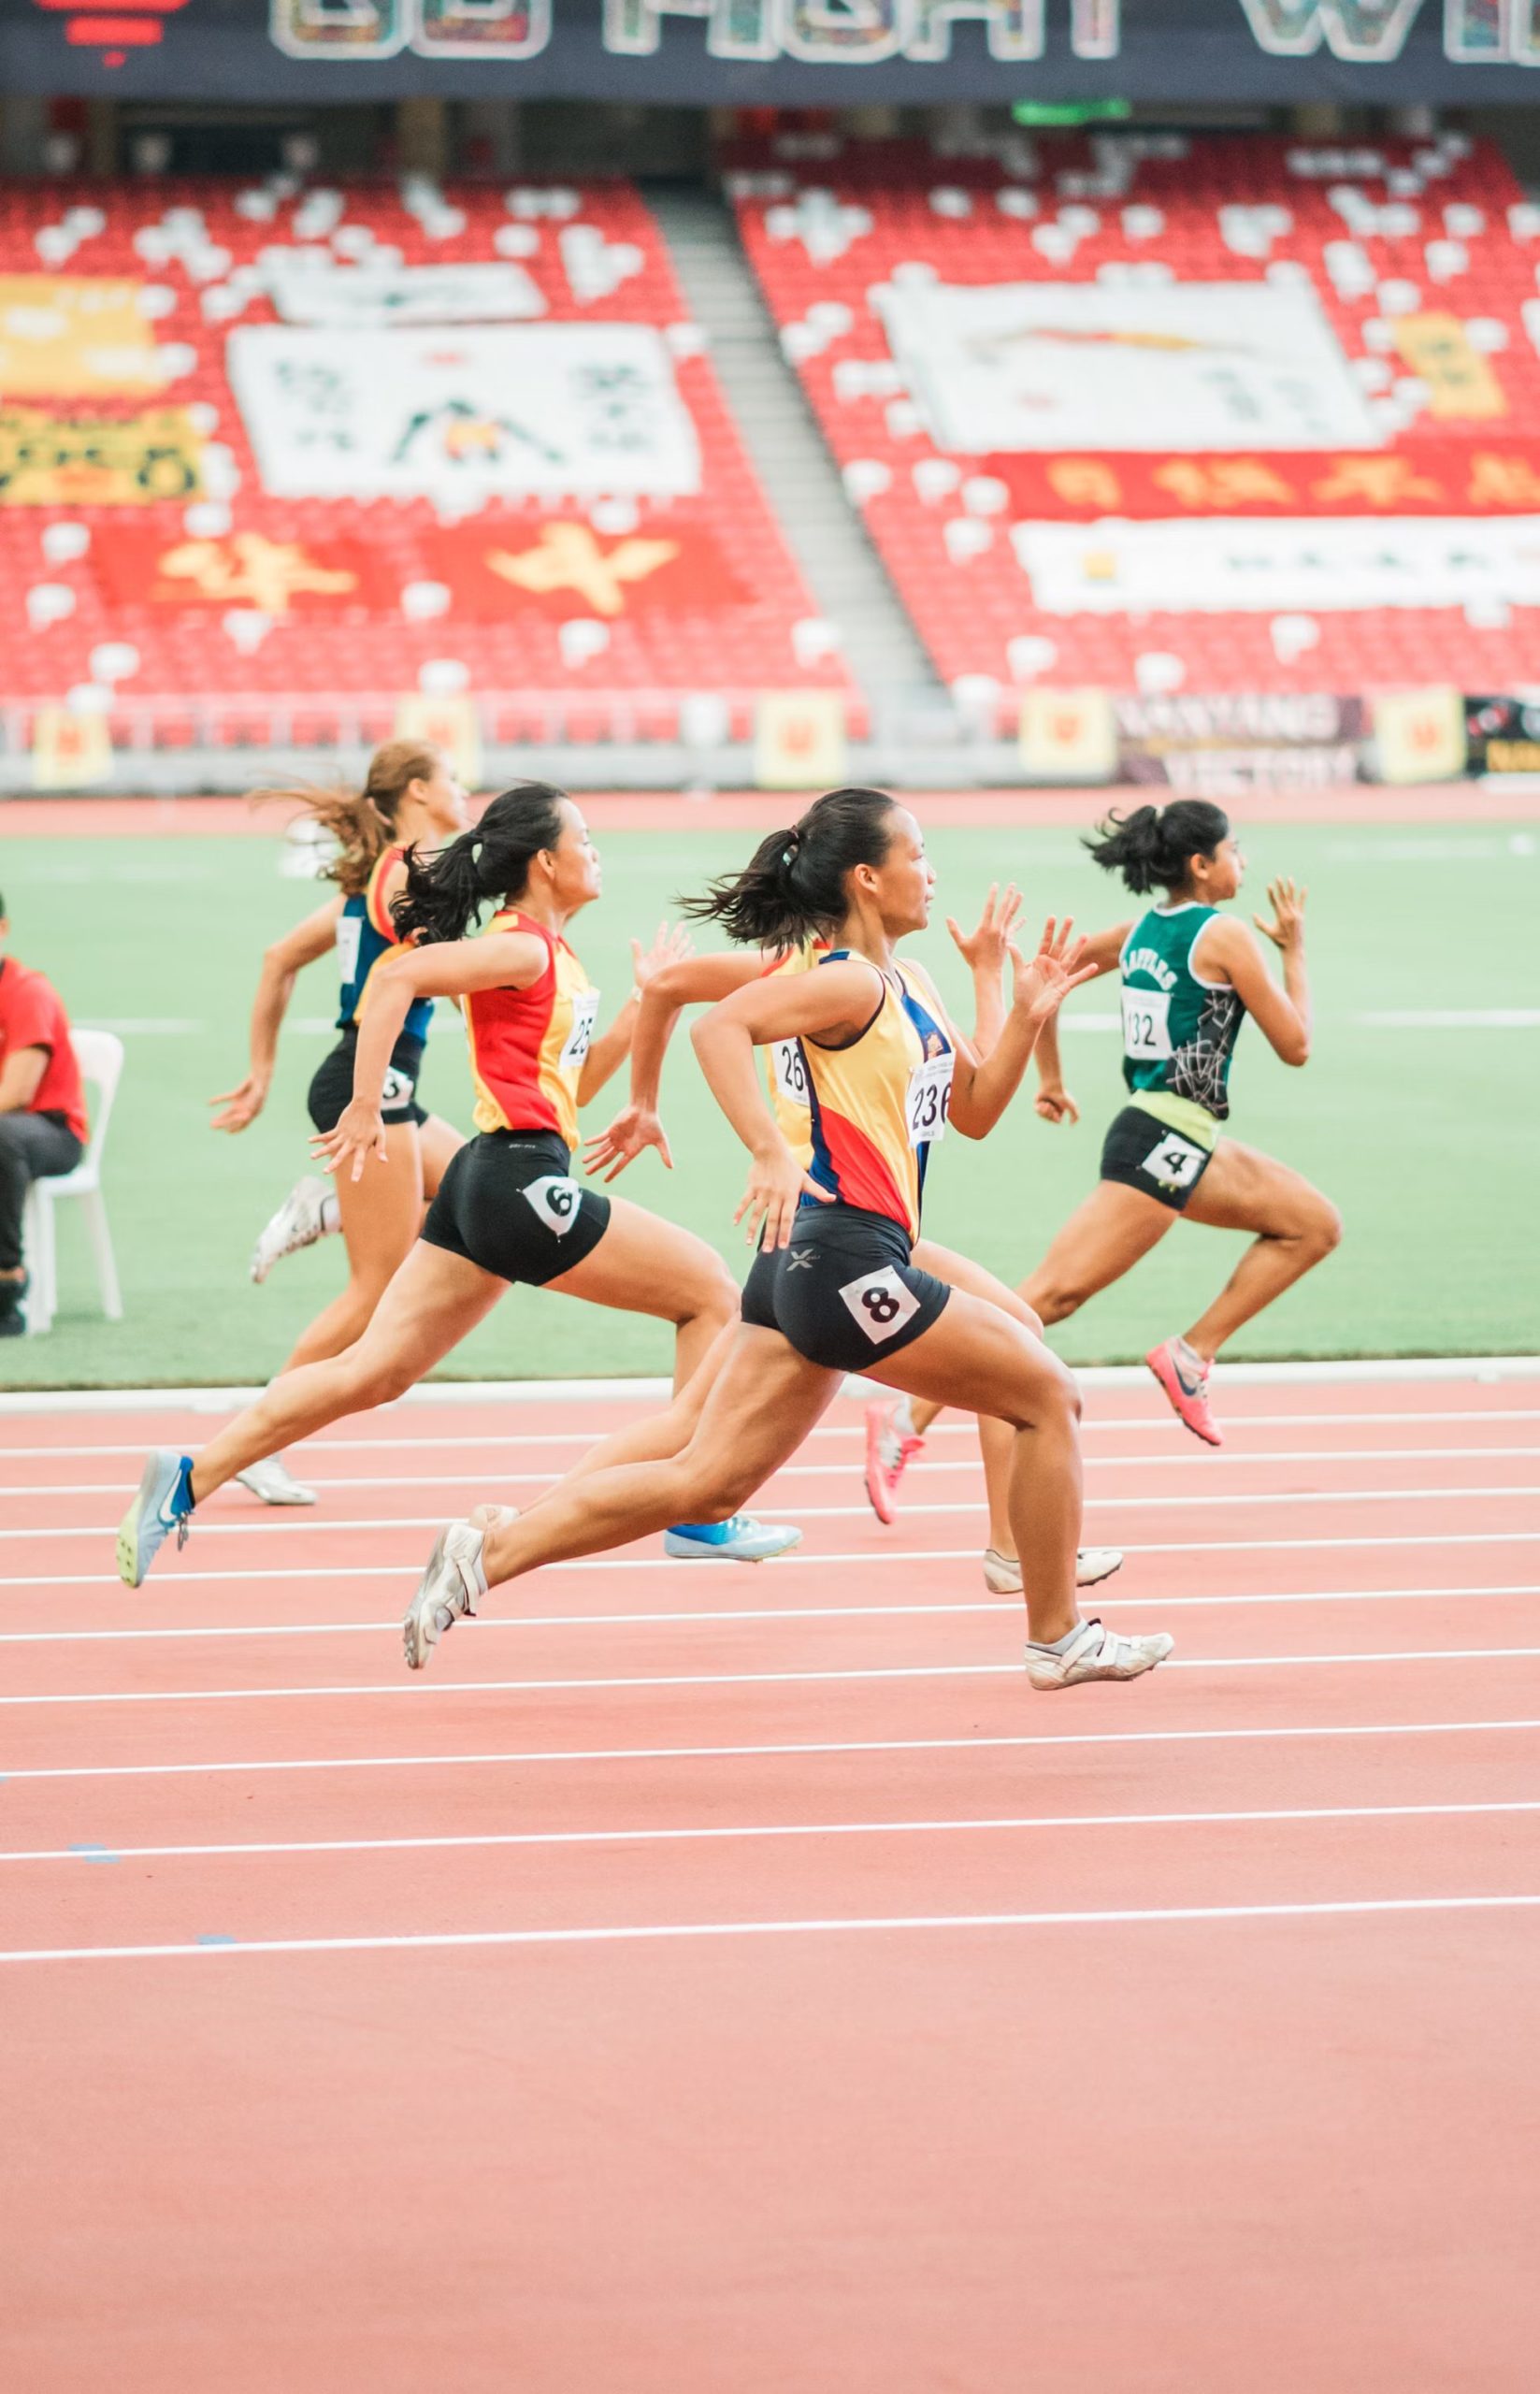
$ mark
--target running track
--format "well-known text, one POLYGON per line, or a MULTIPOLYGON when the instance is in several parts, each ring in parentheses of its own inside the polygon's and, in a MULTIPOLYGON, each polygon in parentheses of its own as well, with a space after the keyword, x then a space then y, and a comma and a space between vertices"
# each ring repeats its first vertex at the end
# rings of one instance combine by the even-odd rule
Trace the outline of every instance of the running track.
POLYGON ((977 1462, 963 1426, 936 1435, 900 1524, 882 1532, 861 1503, 856 1407, 843 1407, 771 1491, 807 1533, 801 1553, 765 1570, 665 1563, 651 1548, 549 1572, 448 1641, 424 1681, 400 1667, 395 1624, 437 1523, 482 1495, 529 1490, 625 1410, 612 1400, 409 1404, 341 1425, 299 1458, 323 1493, 314 1514, 272 1515, 233 1491, 136 1596, 113 1578, 110 1534, 146 1442, 208 1432, 208 1416, 99 1411, 7 1413, 0 1482, 0 2017, 5 2020, 4 2374, 20 2394, 299 2388, 348 2394, 966 2394, 1528 2389, 1540 2343, 1534 2156, 1540 2124, 1540 1377, 1231 1384, 1222 1456, 1185 1442, 1152 1390, 1099 1387, 1087 1399, 1088 1536, 1130 1550, 1101 1608, 1119 1626, 1169 1625, 1178 1656, 1147 1682, 1039 1699, 1023 1685, 1018 1608, 983 1591, 977 1462))

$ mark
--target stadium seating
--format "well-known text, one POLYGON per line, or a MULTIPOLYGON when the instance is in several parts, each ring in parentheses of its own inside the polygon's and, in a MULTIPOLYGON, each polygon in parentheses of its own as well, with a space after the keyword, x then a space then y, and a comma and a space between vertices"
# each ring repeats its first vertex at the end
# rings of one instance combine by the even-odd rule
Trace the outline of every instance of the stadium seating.
MULTIPOLYGON (((1024 685, 1096 686, 1117 693, 1322 691, 1356 695, 1429 684, 1503 691, 1534 680, 1540 589, 1527 566, 1464 564, 1446 604, 1424 603, 1439 577, 1417 569, 1441 522, 1479 516, 1494 538, 1506 516, 1521 551, 1540 523, 1540 218, 1496 151, 1456 136, 1332 150, 1272 138, 1126 135, 977 141, 948 157, 917 143, 763 145, 737 156, 730 183, 747 252, 845 482, 941 674, 960 695, 1013 722, 1024 685), (1248 283, 1298 292, 1309 282, 1340 346, 1346 400, 1367 412, 1363 449, 1305 457, 1258 445, 1243 457, 1130 454, 1092 441, 1001 458, 932 438, 935 357, 896 359, 881 311, 936 287, 1029 284, 1060 293, 1085 285, 1125 301, 1178 284, 1248 283), (1318 521, 1327 566, 1303 560, 1305 597, 1264 606, 1225 605, 1221 579, 1206 607, 1194 603, 1194 541, 1206 525, 1241 519, 1250 568, 1318 521), (1046 606, 1032 576, 1053 557, 1087 577, 1116 574, 1130 545, 1144 558, 1138 605, 1046 606), (1351 531, 1379 525, 1410 569, 1393 593, 1375 587, 1374 541, 1351 531), (1312 608, 1307 596, 1348 549, 1355 555, 1334 595, 1363 583, 1354 605, 1312 608), (1107 556, 1029 528, 1054 523, 1105 526, 1107 556), (1183 588, 1186 602, 1160 606, 1161 584, 1183 588)), ((1135 341, 1124 347, 1129 389, 1138 391, 1143 354, 1135 341)), ((1107 338, 1068 330, 1061 343, 1107 338)))
MULTIPOLYGON (((841 690, 857 729, 861 705, 836 655, 799 658, 797 627, 816 614, 752 471, 651 218, 628 184, 502 189, 380 182, 323 191, 280 176, 263 184, 198 180, 0 186, 0 564, 8 628, 5 700, 12 745, 30 738, 29 716, 49 701, 106 708, 115 740, 140 745, 314 745, 388 735, 402 694, 474 698, 487 740, 670 740, 690 693, 718 694, 741 738, 761 688, 841 690), (281 322, 329 320, 345 382, 350 338, 341 268, 499 271, 540 326, 650 326, 698 452, 698 487, 657 498, 618 435, 619 483, 509 496, 470 473, 467 490, 412 494, 340 458, 289 497, 266 486, 252 446, 251 411, 231 384, 240 343, 281 322), (200 487, 184 490, 189 450, 199 452, 200 487), (139 504, 145 481, 179 494, 139 504)), ((478 446, 515 445, 516 391, 456 408, 426 436, 474 467, 478 446)), ((421 333, 440 365, 497 310, 472 297, 457 321, 421 333)), ((248 352, 270 409, 312 369, 248 352)), ((315 388, 303 398, 311 451, 333 435, 315 388)), ((380 394, 358 383, 339 405, 345 418, 380 394)))

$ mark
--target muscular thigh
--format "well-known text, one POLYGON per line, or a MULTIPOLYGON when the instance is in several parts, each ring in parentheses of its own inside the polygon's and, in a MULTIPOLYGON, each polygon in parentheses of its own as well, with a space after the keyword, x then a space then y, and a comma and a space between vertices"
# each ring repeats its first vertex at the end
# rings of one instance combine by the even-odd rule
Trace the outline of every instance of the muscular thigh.
POLYGON ((740 1323, 723 1366, 715 1376, 686 1450, 688 1462, 709 1477, 722 1477, 749 1492, 756 1488, 799 1447, 843 1385, 843 1372, 817 1365, 799 1355, 777 1331, 740 1323))
POLYGON ((958 1290, 935 1321, 898 1354, 869 1365, 868 1376, 925 1400, 992 1415, 1018 1424, 1029 1424, 1046 1404, 1059 1405, 1074 1386, 1066 1366, 1024 1325, 989 1301, 958 1290))
POLYGON ((675 1320, 698 1310, 701 1301, 721 1289, 726 1270, 715 1251, 698 1237, 620 1196, 611 1196, 611 1219, 601 1240, 581 1262, 546 1285, 595 1304, 675 1320))
POLYGON ((368 1157, 356 1182, 346 1173, 337 1175, 336 1183, 344 1239, 353 1276, 384 1285, 412 1248, 420 1227, 423 1200, 423 1175, 419 1132, 413 1123, 394 1123, 386 1131, 386 1158, 368 1157))
POLYGON ((1220 1138, 1208 1167, 1193 1190, 1187 1207, 1187 1219, 1220 1228, 1248 1231, 1263 1235, 1287 1236, 1298 1231, 1328 1203, 1303 1175, 1263 1153, 1228 1138, 1220 1138))
POLYGON ((976 1262, 926 1238, 915 1242, 912 1260, 915 1265, 957 1291, 963 1291, 1006 1311, 1036 1334, 1041 1334, 1041 1320, 1023 1296, 976 1262))
POLYGON ((437 1363, 487 1314, 506 1289, 507 1283, 456 1254, 418 1240, 383 1291, 353 1353, 362 1363, 409 1370, 413 1380, 437 1363))

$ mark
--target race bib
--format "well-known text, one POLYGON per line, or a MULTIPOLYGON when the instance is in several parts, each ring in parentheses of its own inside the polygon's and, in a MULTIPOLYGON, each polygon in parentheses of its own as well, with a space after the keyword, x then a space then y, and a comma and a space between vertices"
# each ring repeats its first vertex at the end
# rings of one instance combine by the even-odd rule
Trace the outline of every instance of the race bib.
POLYGON ((1179 1189, 1190 1187, 1208 1160, 1207 1151, 1173 1132, 1168 1132, 1144 1161, 1140 1168, 1163 1186, 1179 1189))
POLYGON ((568 1175, 552 1174, 528 1183, 522 1192, 546 1228, 558 1237, 563 1236, 576 1219, 581 1206, 582 1190, 568 1175))
POLYGON ((811 1089, 805 1057, 799 1038, 788 1038, 774 1042, 770 1050, 776 1088, 783 1098, 792 1104, 811 1111, 811 1089))
POLYGON ((1135 1062, 1169 1061, 1173 1053, 1169 1030, 1170 992, 1135 989, 1125 985, 1121 990, 1125 1055, 1135 1062))
POLYGON ((558 1060, 559 1070, 580 1069, 590 1049, 599 1002, 599 993, 596 988, 580 992, 574 997, 571 1027, 558 1060))
POLYGON ((381 1104, 382 1111, 401 1108, 410 1103, 414 1091, 414 1079, 393 1065, 386 1068, 381 1087, 381 1104))
POLYGON ((955 1062, 955 1054, 950 1049, 916 1066, 910 1075, 906 1095, 906 1115, 910 1146, 918 1147, 944 1136, 948 1125, 950 1096, 955 1062))
POLYGON ((865 1334, 875 1347, 893 1337, 919 1311, 919 1301, 891 1265, 842 1286, 839 1295, 865 1334))
POLYGON ((345 988, 356 980, 362 928, 361 916, 344 915, 338 920, 337 944, 341 983, 345 988))

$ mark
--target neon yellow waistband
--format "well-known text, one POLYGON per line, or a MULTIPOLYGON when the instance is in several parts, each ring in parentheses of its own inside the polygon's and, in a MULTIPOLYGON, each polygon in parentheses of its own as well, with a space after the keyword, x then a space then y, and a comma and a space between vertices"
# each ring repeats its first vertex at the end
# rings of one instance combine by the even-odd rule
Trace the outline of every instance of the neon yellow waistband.
POLYGON ((1221 1126, 1211 1114, 1194 1101, 1166 1091, 1152 1090, 1132 1092, 1127 1103, 1146 1112, 1207 1152, 1212 1152, 1221 1133, 1221 1126))

